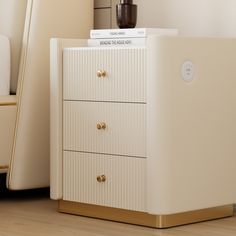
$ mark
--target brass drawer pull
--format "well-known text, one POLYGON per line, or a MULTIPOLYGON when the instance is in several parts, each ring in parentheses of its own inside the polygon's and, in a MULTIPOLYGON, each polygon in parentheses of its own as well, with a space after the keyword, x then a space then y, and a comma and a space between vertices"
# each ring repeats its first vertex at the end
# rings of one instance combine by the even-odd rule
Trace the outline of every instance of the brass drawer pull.
POLYGON ((98 123, 97 125, 97 129, 99 130, 103 129, 104 131, 107 127, 106 123, 102 122, 103 123, 98 123))
POLYGON ((107 72, 104 70, 98 70, 97 73, 97 77, 100 78, 105 78, 107 76, 107 72))
POLYGON ((106 178, 107 179, 105 175, 99 175, 101 176, 97 176, 97 182, 102 183, 106 182, 106 178))

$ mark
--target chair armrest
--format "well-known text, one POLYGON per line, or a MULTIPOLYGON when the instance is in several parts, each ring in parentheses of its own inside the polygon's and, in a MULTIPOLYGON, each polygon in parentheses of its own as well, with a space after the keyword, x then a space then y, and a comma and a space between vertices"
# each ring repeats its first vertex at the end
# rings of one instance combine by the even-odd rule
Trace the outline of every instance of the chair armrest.
POLYGON ((17 99, 16 95, 8 95, 6 96, 0 96, 0 106, 15 105, 17 104, 17 99))

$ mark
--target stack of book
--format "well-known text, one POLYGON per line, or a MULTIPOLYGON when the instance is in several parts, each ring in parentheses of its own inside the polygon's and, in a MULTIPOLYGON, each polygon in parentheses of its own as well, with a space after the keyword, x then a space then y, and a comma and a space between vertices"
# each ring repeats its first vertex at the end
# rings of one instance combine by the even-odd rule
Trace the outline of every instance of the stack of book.
POLYGON ((150 35, 175 35, 179 34, 177 29, 147 28, 133 28, 131 29, 111 29, 95 30, 91 30, 90 33, 90 39, 88 39, 88 46, 91 47, 104 47, 119 46, 117 47, 124 46, 145 46, 146 44, 147 36, 150 35))

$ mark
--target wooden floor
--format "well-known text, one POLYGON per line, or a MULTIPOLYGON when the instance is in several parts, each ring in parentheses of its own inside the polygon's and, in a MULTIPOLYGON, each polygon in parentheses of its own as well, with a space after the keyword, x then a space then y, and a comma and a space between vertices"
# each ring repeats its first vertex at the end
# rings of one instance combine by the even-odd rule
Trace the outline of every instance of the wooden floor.
POLYGON ((57 212, 57 202, 49 200, 48 190, 44 191, 11 193, 0 193, 0 236, 16 235, 17 236, 47 236, 45 235, 54 236, 73 236, 121 236, 119 235, 129 236, 133 235, 138 236, 216 236, 236 236, 236 217, 228 218, 195 224, 163 230, 159 230, 137 226, 106 221, 64 214, 57 212))

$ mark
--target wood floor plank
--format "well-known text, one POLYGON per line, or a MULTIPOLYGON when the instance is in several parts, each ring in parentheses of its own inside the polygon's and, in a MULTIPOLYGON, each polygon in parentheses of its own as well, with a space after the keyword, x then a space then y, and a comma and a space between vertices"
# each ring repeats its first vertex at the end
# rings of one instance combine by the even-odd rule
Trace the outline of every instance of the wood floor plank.
POLYGON ((75 235, 84 236, 134 236, 212 236, 236 236, 236 217, 227 218, 219 220, 212 221, 161 230, 113 222, 105 221, 59 213, 57 211, 57 202, 50 200, 48 196, 32 197, 10 197, 0 198, 0 236, 10 236, 14 235, 21 236, 63 236, 77 236, 75 235))

